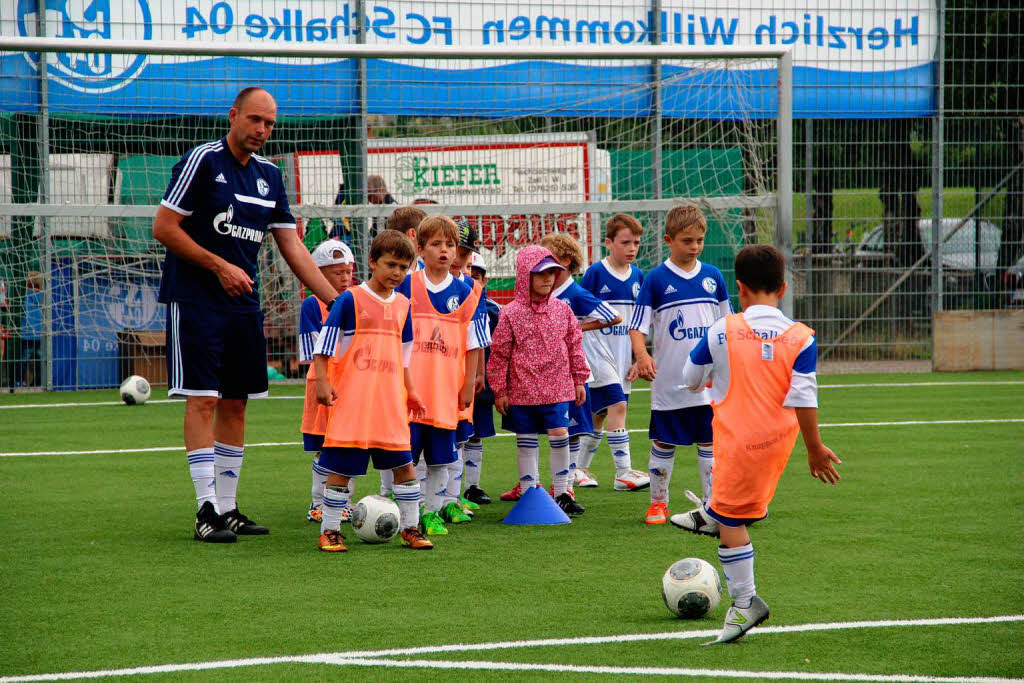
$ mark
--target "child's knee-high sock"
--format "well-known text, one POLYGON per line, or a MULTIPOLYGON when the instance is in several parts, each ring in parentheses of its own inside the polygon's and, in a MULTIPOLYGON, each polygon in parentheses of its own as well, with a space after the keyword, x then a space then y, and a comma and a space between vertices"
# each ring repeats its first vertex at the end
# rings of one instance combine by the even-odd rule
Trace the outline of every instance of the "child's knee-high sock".
POLYGON ((663 449, 652 443, 649 463, 650 483, 650 492, 651 502, 662 502, 667 504, 669 500, 669 487, 674 461, 675 450, 673 446, 663 449))
POLYGON ((449 474, 446 488, 445 503, 450 502, 457 502, 461 494, 463 474, 463 466, 464 460, 463 449, 460 445, 457 449, 457 457, 456 461, 448 465, 449 474))
POLYGON ((319 508, 322 506, 323 494, 329 472, 319 465, 319 461, 320 455, 318 454, 312 458, 311 493, 311 508, 319 508))
POLYGON ((419 526, 419 514, 420 492, 418 480, 411 480, 400 484, 396 482, 393 486, 394 497, 400 511, 400 525, 402 529, 419 526))
POLYGON ((428 465, 427 470, 426 485, 428 493, 425 503, 425 507, 428 512, 437 512, 443 506, 449 472, 448 465, 428 465))
POLYGON ((463 445, 464 459, 464 483, 467 488, 472 486, 479 487, 481 478, 481 471, 483 451, 483 441, 474 442, 470 441, 463 445))
POLYGON ((517 464, 519 479, 519 485, 523 489, 539 485, 539 446, 537 434, 520 434, 516 436, 517 448, 517 464))
POLYGON ((549 437, 550 451, 550 466, 552 474, 552 480, 553 492, 556 497, 566 492, 569 463, 569 436, 554 437, 556 436, 549 437))
POLYGON ((380 477, 381 481, 380 486, 380 495, 385 496, 393 491, 394 481, 394 474, 392 470, 380 470, 380 477))
POLYGON ((712 471, 714 459, 712 447, 697 445, 698 462, 701 480, 702 492, 702 500, 706 503, 710 500, 712 491, 712 471))
POLYGON ((752 597, 756 594, 756 589, 754 577, 754 550, 751 542, 742 546, 731 548, 720 546, 718 550, 719 559, 725 574, 730 596, 737 607, 746 608, 750 606, 752 597))
POLYGON ((570 437, 569 448, 569 461, 567 483, 567 490, 572 491, 574 487, 576 473, 582 449, 582 437, 570 437))
POLYGON ((622 476, 632 469, 630 450, 630 439, 628 431, 624 428, 607 432, 607 438, 612 454, 617 476, 622 476))

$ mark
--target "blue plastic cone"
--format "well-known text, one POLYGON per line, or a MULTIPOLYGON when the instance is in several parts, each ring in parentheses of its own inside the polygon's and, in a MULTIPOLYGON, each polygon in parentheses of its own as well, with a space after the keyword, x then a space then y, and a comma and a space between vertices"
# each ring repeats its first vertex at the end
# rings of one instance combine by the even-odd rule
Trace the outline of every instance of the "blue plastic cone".
POLYGON ((570 523, 570 519, 555 502, 544 488, 535 486, 528 489, 503 520, 503 524, 518 525, 546 525, 570 523))

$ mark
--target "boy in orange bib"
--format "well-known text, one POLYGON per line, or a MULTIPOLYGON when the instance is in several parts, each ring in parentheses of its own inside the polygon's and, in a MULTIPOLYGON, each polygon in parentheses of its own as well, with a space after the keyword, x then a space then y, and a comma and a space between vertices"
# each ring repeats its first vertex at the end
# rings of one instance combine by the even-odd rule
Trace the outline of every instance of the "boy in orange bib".
POLYGON ((711 325, 702 341, 691 351, 683 371, 683 383, 692 391, 701 391, 711 380, 714 444, 713 485, 711 499, 691 512, 671 516, 671 523, 688 531, 720 536, 719 556, 733 603, 727 613, 722 634, 709 644, 734 642, 769 617, 769 607, 756 592, 753 572, 754 552, 746 526, 767 517, 767 509, 799 434, 804 438, 811 475, 833 485, 841 479, 834 466, 842 462, 820 439, 817 416, 816 347, 812 329, 786 318, 776 306, 786 289, 784 256, 767 244, 744 247, 736 256, 735 270, 742 313, 729 315, 711 325))
POLYGON ((372 241, 369 258, 371 279, 344 292, 333 306, 314 347, 317 401, 330 407, 319 465, 329 472, 324 493, 319 550, 327 552, 346 551, 340 529, 342 511, 350 503, 350 478, 365 475, 370 459, 378 470, 391 469, 394 477, 393 495, 399 508, 402 544, 415 549, 431 549, 433 545, 419 530, 419 487, 412 464, 408 415, 421 415, 425 407, 415 392, 408 367, 413 341, 409 298, 393 290, 402 282, 415 255, 411 241, 399 232, 385 229, 372 241), (340 356, 336 377, 327 378, 328 358, 340 356), (333 386, 347 388, 340 396, 333 386))

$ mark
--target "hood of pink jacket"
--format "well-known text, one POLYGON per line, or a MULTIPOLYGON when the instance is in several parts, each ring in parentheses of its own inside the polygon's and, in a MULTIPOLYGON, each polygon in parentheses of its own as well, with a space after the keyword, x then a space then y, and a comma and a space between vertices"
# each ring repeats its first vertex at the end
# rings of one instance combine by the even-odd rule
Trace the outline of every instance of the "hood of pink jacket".
POLYGON ((520 250, 516 257, 516 276, 513 299, 537 312, 542 312, 546 309, 550 300, 550 294, 542 302, 534 303, 531 298, 531 290, 530 283, 531 275, 530 271, 545 258, 552 255, 548 249, 535 245, 530 245, 520 250))

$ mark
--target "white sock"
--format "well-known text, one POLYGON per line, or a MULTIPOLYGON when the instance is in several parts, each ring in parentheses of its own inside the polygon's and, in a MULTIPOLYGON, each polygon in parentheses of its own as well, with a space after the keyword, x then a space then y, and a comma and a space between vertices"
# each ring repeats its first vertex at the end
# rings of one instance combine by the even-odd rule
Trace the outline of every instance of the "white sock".
POLYGON ((393 484, 393 490, 395 499, 400 511, 400 525, 402 529, 413 527, 417 527, 419 523, 419 512, 420 494, 419 483, 414 480, 401 484, 393 484))
POLYGON ((702 500, 706 503, 711 499, 712 489, 712 471, 714 459, 711 445, 706 447, 698 445, 697 448, 698 462, 701 480, 702 492, 702 500))
POLYGON ((569 451, 569 436, 563 436, 561 437, 549 437, 550 453, 550 467, 552 475, 552 483, 554 496, 556 497, 566 492, 569 463, 570 458, 569 451))
POLYGON ((312 461, 311 501, 311 508, 317 508, 321 507, 323 499, 323 492, 329 472, 318 464, 320 456, 318 453, 312 461))
POLYGON ((197 508, 202 506, 205 502, 211 502, 217 511, 217 502, 215 478, 215 459, 214 448, 200 448, 187 452, 190 475, 193 481, 197 502, 197 508))
POLYGON ((458 498, 461 496, 463 473, 463 449, 461 446, 457 448, 457 460, 447 466, 449 471, 446 489, 445 502, 458 502, 458 498))
POLYGON ((420 496, 421 505, 424 504, 428 497, 427 480, 427 465, 425 461, 425 457, 422 453, 419 460, 415 465, 414 468, 420 488, 420 496))
POLYGON ((218 508, 223 514, 237 508, 236 496, 241 467, 243 462, 244 446, 236 446, 215 442, 214 446, 215 460, 215 466, 217 478, 217 490, 218 508))
POLYGON ((628 430, 624 429, 612 430, 607 433, 607 437, 616 470, 616 476, 622 476, 632 469, 631 460, 629 438, 628 430))
POLYGON ((326 486, 324 490, 323 503, 323 512, 321 526, 321 535, 329 530, 340 531, 342 511, 349 504, 351 495, 348 487, 336 486, 326 486))
POLYGON ((393 491, 394 481, 394 475, 392 470, 380 470, 380 495, 384 496, 393 491))
POLYGON ((582 448, 582 437, 575 440, 570 439, 569 446, 569 462, 567 482, 567 490, 573 491, 576 473, 578 466, 579 459, 582 448))
POLYGON ((671 446, 666 449, 662 449, 652 443, 649 463, 650 485, 650 498, 652 503, 657 502, 669 503, 669 487, 674 461, 675 447, 671 446))
POLYGON ((754 550, 752 544, 748 544, 730 549, 719 545, 718 554, 726 579, 730 596, 737 607, 746 608, 750 606, 752 598, 756 593, 754 577, 754 550))
POLYGON ((447 465, 427 465, 427 471, 426 482, 427 494, 425 502, 425 507, 428 512, 437 512, 443 506, 444 502, 445 491, 449 474, 449 470, 447 465))
POLYGON ((481 476, 481 471, 483 451, 483 445, 482 441, 470 441, 463 446, 464 456, 464 483, 467 488, 474 486, 479 487, 481 476))
POLYGON ((581 441, 581 452, 578 466, 585 469, 589 469, 602 440, 603 436, 603 429, 602 431, 594 432, 588 435, 584 435, 581 441))
POLYGON ((537 434, 517 434, 516 438, 517 450, 517 464, 520 487, 524 489, 534 486, 539 485, 539 446, 537 434))

